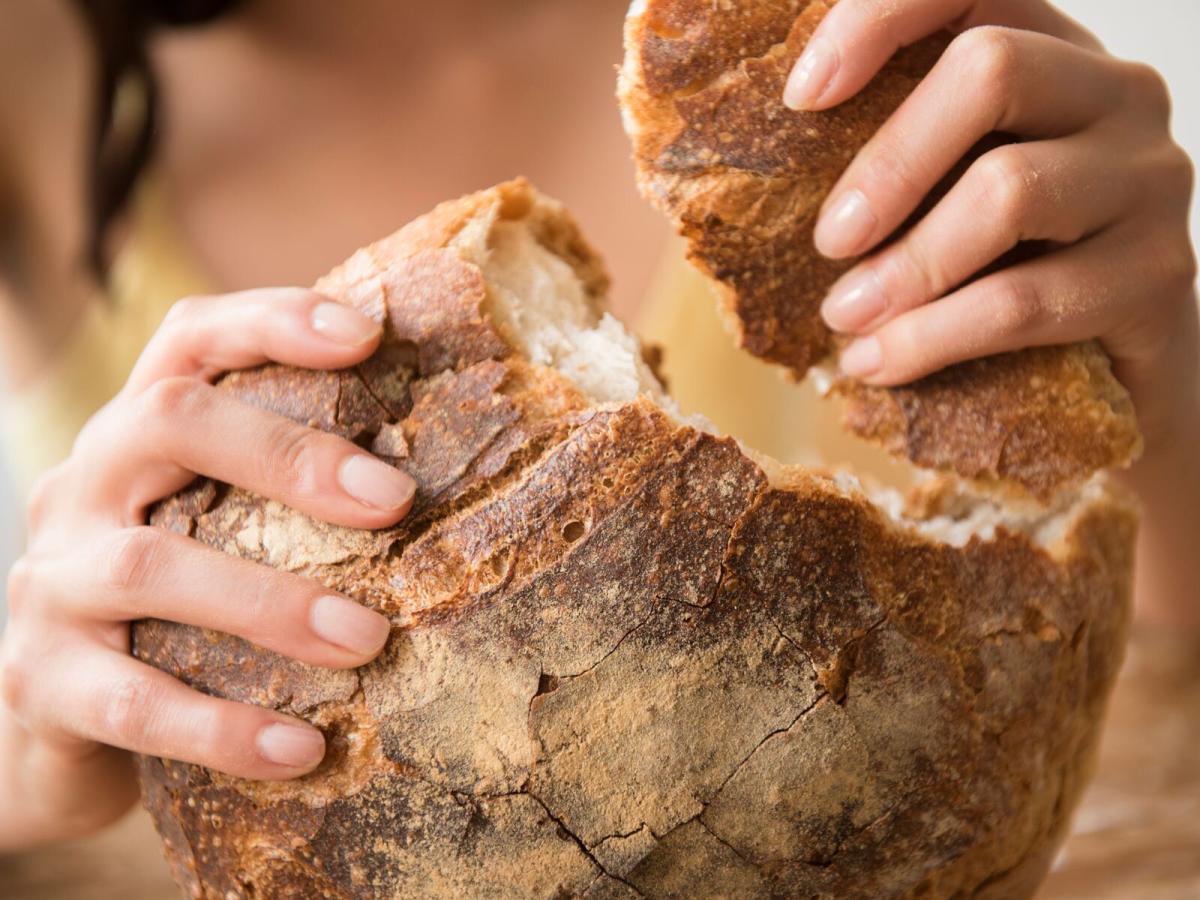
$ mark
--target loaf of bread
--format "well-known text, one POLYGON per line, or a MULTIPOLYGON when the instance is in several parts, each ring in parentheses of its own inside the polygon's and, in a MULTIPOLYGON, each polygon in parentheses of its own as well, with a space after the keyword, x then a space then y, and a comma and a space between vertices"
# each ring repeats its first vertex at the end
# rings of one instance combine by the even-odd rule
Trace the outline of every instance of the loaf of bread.
MULTIPOLYGON (((626 24, 626 57, 619 83, 625 125, 634 143, 639 181, 646 197, 674 219, 688 243, 691 260, 714 280, 734 331, 745 349, 802 377, 834 350, 834 340, 818 314, 829 287, 856 262, 827 260, 814 250, 813 231, 819 208, 851 160, 931 68, 947 45, 946 35, 930 37, 901 50, 864 92, 832 111, 800 114, 782 106, 783 83, 812 33, 836 0, 637 0, 626 24)), ((979 481, 1004 484, 1047 499, 1064 487, 1076 487, 1096 469, 1128 464, 1141 450, 1132 404, 1098 345, 1090 343, 1068 348, 1039 348, 968 362, 904 388, 883 391, 844 381, 834 387, 846 400, 846 422, 851 430, 922 466, 942 468, 979 481)), ((923 213, 951 182, 947 180, 926 203, 923 213)), ((988 138, 975 152, 997 145, 999 138, 988 138)))
POLYGON ((235 487, 203 480, 157 507, 151 521, 238 556, 314 578, 390 616, 394 632, 381 658, 356 672, 313 669, 222 634, 155 620, 135 626, 136 655, 200 690, 301 716, 325 731, 330 752, 317 772, 291 783, 253 783, 173 760, 139 759, 143 790, 179 884, 195 898, 590 897, 1027 897, 1045 872, 1083 785, 1127 625, 1135 513, 1100 473, 1048 504, 999 501, 956 479, 935 477, 911 498, 863 488, 854 477, 783 467, 677 413, 632 339, 604 309, 604 268, 563 208, 519 180, 445 205, 346 262, 315 287, 385 322, 385 343, 368 363, 342 372, 306 372, 275 365, 225 376, 218 389, 306 424, 352 438, 413 475, 420 487, 412 516, 380 533, 334 528, 235 487))

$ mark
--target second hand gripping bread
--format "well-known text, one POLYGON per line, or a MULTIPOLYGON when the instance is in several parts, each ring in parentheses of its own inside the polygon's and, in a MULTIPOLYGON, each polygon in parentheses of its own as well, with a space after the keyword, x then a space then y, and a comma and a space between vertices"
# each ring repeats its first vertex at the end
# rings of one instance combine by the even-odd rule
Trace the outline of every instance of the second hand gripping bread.
MULTIPOLYGON (((688 243, 690 259, 714 280, 733 328, 744 349, 802 378, 834 349, 834 340, 817 311, 830 286, 856 262, 826 260, 814 249, 813 230, 821 204, 853 158, 932 67, 947 46, 947 36, 933 36, 901 50, 861 94, 831 111, 802 114, 782 105, 783 82, 834 0, 637 0, 626 23, 626 57, 620 80, 620 98, 644 194, 675 221, 688 243)), ((846 424, 854 432, 923 467, 937 468, 1048 499, 1063 487, 1076 487, 1097 469, 1125 465, 1140 452, 1141 442, 1129 396, 1112 374, 1108 358, 1095 343, 1071 347, 1039 348, 964 363, 900 389, 870 388, 845 380, 834 387, 846 400, 846 424)), ((997 143, 991 138, 977 152, 997 143)))

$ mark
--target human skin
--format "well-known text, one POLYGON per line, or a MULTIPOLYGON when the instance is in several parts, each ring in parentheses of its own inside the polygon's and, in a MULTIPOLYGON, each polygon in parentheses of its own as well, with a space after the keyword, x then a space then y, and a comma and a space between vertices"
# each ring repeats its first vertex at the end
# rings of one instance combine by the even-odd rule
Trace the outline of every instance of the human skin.
MULTIPOLYGON (((1198 623, 1187 587, 1200 579, 1186 521, 1200 505, 1200 474, 1192 455, 1200 415, 1194 262, 1185 227, 1191 168, 1169 136, 1166 91, 1150 69, 1108 58, 1084 30, 1036 0, 970 3, 947 0, 842 0, 818 31, 814 54, 800 61, 784 98, 794 107, 828 108, 855 94, 896 48, 948 24, 964 31, 943 61, 852 165, 828 202, 816 238, 819 251, 837 258, 872 251, 981 134, 999 127, 1033 139, 984 156, 910 236, 869 258, 835 286, 823 312, 832 328, 859 336, 842 357, 842 367, 872 383, 897 384, 961 359, 1033 344, 1100 337, 1134 397, 1148 441, 1144 459, 1127 477, 1146 505, 1138 602, 1162 621, 1198 623), (1061 245, 1053 254, 956 288, 1018 241, 1037 237, 1061 245)), ((196 694, 128 657, 128 622, 150 614, 224 630, 317 665, 354 666, 374 657, 386 636, 386 622, 304 580, 228 559, 143 525, 146 507, 201 474, 235 483, 336 523, 371 529, 393 523, 406 511, 413 487, 399 474, 344 481, 347 459, 373 465, 355 446, 302 429, 217 396, 207 384, 217 372, 272 360, 316 368, 348 366, 370 354, 379 338, 374 323, 334 316, 311 291, 282 289, 192 299, 179 306, 149 346, 125 389, 85 430, 72 457, 39 484, 30 506, 30 549, 9 577, 11 615, 0 656, 0 852, 86 833, 120 816, 137 798, 128 750, 178 758, 252 778, 289 778, 312 769, 324 749, 318 732, 277 714, 196 694), (363 484, 386 485, 383 495, 363 496, 363 484), (333 631, 330 624, 348 621, 359 627, 333 631)), ((226 258, 217 241, 212 259, 226 258)))
POLYGON ((302 288, 263 290, 180 301, 149 344, 122 392, 85 426, 70 458, 39 480, 29 503, 29 548, 8 575, 10 619, 0 646, 0 797, 0 847, 21 846, 88 831, 124 812, 137 796, 128 750, 189 759, 247 778, 270 780, 295 777, 316 767, 325 751, 322 733, 302 721, 263 709, 204 695, 130 657, 130 621, 151 616, 219 629, 313 665, 349 669, 376 657, 391 631, 387 618, 310 580, 228 557, 189 539, 144 525, 148 506, 203 475, 235 483, 333 524, 370 529, 392 525, 409 510, 416 486, 410 477, 341 438, 304 427, 234 400, 209 385, 220 372, 274 361, 311 368, 339 368, 361 361, 378 347, 380 324, 302 288))
POLYGON ((1200 485, 1200 331, 1197 313, 1196 262, 1187 227, 1193 182, 1193 164, 1170 137, 1170 95, 1160 75, 1148 66, 1115 59, 1083 28, 1040 0, 842 0, 820 25, 789 79, 784 101, 795 108, 828 109, 858 92, 897 48, 946 26, 960 32, 933 71, 854 160, 824 205, 814 236, 819 250, 833 259, 870 254, 833 287, 821 311, 831 328, 855 337, 841 355, 842 370, 873 385, 902 384, 959 361, 1030 346, 1099 339, 1113 360, 1115 372, 1133 398, 1145 440, 1145 454, 1124 477, 1144 504, 1136 593, 1142 619, 1200 630, 1200 555, 1194 552, 1200 485), (978 140, 994 130, 1014 134, 1023 140, 985 154, 908 234, 882 250, 876 249, 978 140), (971 279, 1021 241, 1050 241, 1055 250, 1032 261, 971 279))

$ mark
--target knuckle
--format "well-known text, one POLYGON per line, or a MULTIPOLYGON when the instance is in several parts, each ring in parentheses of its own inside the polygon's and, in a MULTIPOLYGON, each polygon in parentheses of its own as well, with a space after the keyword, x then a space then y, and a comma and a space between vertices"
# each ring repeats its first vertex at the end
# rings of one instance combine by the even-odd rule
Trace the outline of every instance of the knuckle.
POLYGON ((1169 120, 1172 109, 1172 100, 1169 86, 1164 76, 1154 66, 1134 61, 1122 63, 1126 80, 1130 88, 1132 101, 1138 106, 1153 112, 1165 120, 1169 120))
POLYGON ((202 298, 195 296, 185 296, 172 304, 163 319, 159 330, 169 330, 184 329, 191 326, 207 304, 202 298))
POLYGON ((289 424, 282 424, 274 430, 268 442, 268 449, 262 458, 266 467, 264 476, 268 481, 286 484, 294 492, 306 497, 313 489, 318 451, 318 437, 306 429, 289 424))
MULTIPOLYGON (((1160 226, 1146 231, 1129 250, 1129 258, 1135 264, 1144 295, 1152 306, 1173 307, 1183 298, 1190 304, 1198 273, 1197 259, 1185 223, 1178 226, 1160 226)), ((1138 318, 1152 319, 1142 306, 1135 306, 1132 311, 1138 313, 1138 318)))
POLYGON ((999 275, 994 281, 990 305, 996 333, 1002 335, 1015 335, 1027 332, 1040 320, 1043 312, 1042 302, 1035 285, 1031 280, 1007 275, 999 275))
POLYGON ((1185 242, 1184 245, 1182 265, 1180 269, 1180 278, 1186 288, 1190 288, 1194 286, 1200 274, 1200 262, 1198 262, 1194 247, 1189 242, 1185 242))
POLYGON ((989 152, 976 162, 975 166, 982 196, 987 208, 1015 233, 1018 238, 1029 212, 1035 186, 1037 182, 1037 174, 1024 151, 1016 145, 1009 145, 989 152))
POLYGON ((858 3, 845 4, 856 20, 858 26, 865 29, 872 36, 892 42, 899 46, 904 44, 903 26, 906 16, 902 4, 898 4, 891 0, 859 0, 858 3))
POLYGON ((29 532, 34 533, 44 525, 59 496, 63 484, 67 477, 67 464, 60 464, 41 475, 34 483, 30 491, 26 505, 26 519, 29 532))
POLYGON ((90 459, 103 454, 113 433, 122 431, 125 419, 128 414, 129 408, 122 395, 118 395, 89 418, 79 431, 72 445, 72 457, 90 459))
POLYGON ((182 415, 191 416, 195 415, 197 406, 204 402, 205 392, 200 382, 183 376, 173 376, 156 382, 143 392, 141 400, 143 416, 149 420, 154 420, 182 415))
POLYGON ((957 67, 965 75, 968 84, 983 91, 989 96, 1010 96, 1020 69, 1016 45, 1012 33, 1007 29, 996 26, 979 26, 965 31, 952 41, 950 49, 957 67))
POLYGON ((160 531, 150 526, 136 526, 118 531, 111 547, 103 560, 102 583, 107 590, 116 594, 122 594, 140 589, 154 582, 156 573, 162 564, 162 557, 164 536, 160 531))
POLYGON ((18 618, 23 615, 34 592, 37 578, 36 565, 28 554, 18 559, 11 567, 8 574, 6 584, 8 610, 11 618, 18 618))
POLYGON ((1171 293, 1178 290, 1187 291, 1195 284, 1198 272, 1196 255, 1190 241, 1185 237, 1172 236, 1169 240, 1163 242, 1163 247, 1153 256, 1157 262, 1158 274, 1171 293))
POLYGON ((897 382, 904 383, 910 381, 924 373, 927 367, 927 352, 928 342, 922 340, 911 317, 901 316, 889 324, 879 335, 884 347, 884 357, 888 371, 897 382))
MULTIPOLYGON (((920 293, 922 301, 931 300, 950 287, 949 278, 944 269, 930 249, 916 239, 903 240, 898 248, 897 258, 901 283, 915 286, 920 293)), ((894 292, 888 291, 889 304, 894 292)))
MULTIPOLYGON (((281 604, 279 600, 293 595, 288 582, 268 570, 252 581, 251 585, 239 599, 236 625, 239 633, 252 639, 260 635, 279 632, 284 625, 281 621, 280 613, 287 614, 288 604, 281 604)), ((236 623, 230 622, 230 628, 234 627, 236 623)))
POLYGON ((30 683, 27 664, 23 656, 12 646, 12 642, 9 638, 0 652, 0 702, 21 719, 26 706, 30 683))
POLYGON ((1190 156, 1179 145, 1172 143, 1165 164, 1165 181, 1171 193, 1176 197, 1186 200, 1190 199, 1195 186, 1195 166, 1190 156))
POLYGON ((900 142, 893 139, 881 143, 871 150, 869 157, 865 162, 861 184, 868 197, 875 195, 923 197, 928 192, 928 187, 912 156, 900 142))
POLYGON ((102 725, 106 734, 117 735, 125 738, 142 737, 146 736, 153 722, 159 720, 164 698, 164 691, 155 681, 145 676, 136 675, 121 680, 109 689, 102 702, 102 725))

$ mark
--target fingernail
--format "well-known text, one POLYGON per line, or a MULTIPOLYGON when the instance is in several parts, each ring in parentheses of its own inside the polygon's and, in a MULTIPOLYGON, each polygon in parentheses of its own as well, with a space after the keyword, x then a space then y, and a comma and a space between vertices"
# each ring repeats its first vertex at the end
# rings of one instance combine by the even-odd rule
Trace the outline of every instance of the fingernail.
POLYGON ((839 362, 840 368, 846 375, 856 378, 863 378, 868 377, 876 373, 882 368, 883 360, 881 344, 876 337, 866 337, 855 340, 842 352, 839 362))
POLYGON ((818 250, 825 256, 839 258, 855 255, 862 251, 876 228, 877 220, 866 197, 861 190, 851 189, 830 206, 820 218, 815 231, 815 240, 818 250))
POLYGON ((310 323, 314 332, 323 337, 336 343, 352 346, 358 346, 374 338, 382 328, 379 324, 350 307, 335 302, 322 302, 314 308, 310 314, 310 323))
POLYGON ((877 273, 869 269, 851 276, 835 286, 822 305, 821 312, 826 322, 832 329, 842 332, 853 332, 859 330, 873 321, 884 311, 885 301, 882 283, 877 273))
POLYGON ((300 769, 309 769, 319 763, 324 756, 325 744, 323 736, 315 729, 279 723, 265 726, 258 734, 256 743, 264 759, 273 764, 300 769))
POLYGON ((794 110, 810 109, 825 93, 838 67, 838 56, 835 48, 826 38, 818 37, 810 41, 789 76, 784 89, 784 104, 794 110))
POLYGON ((351 600, 336 596, 325 596, 313 603, 310 612, 310 624, 314 632, 324 640, 350 651, 372 658, 382 649, 390 633, 390 624, 384 616, 370 610, 351 600))
POLYGON ((393 511, 405 506, 412 498, 415 491, 415 484, 411 477, 384 462, 365 455, 355 455, 347 458, 340 468, 339 479, 341 486, 347 493, 366 505, 380 510, 393 511))

